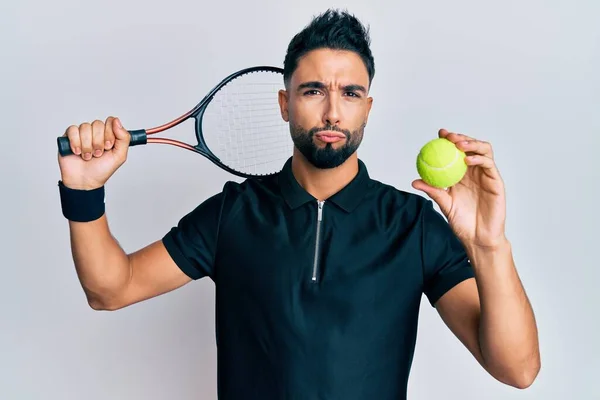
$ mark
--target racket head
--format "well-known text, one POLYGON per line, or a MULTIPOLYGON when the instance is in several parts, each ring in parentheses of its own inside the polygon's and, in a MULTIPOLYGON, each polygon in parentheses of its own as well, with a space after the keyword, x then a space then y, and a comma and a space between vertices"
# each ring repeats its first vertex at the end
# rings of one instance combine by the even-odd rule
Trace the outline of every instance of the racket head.
POLYGON ((278 97, 278 92, 285 89, 282 69, 277 67, 257 66, 238 71, 225 78, 206 95, 193 114, 196 120, 195 127, 198 144, 198 151, 218 166, 235 175, 246 178, 267 176, 278 173, 286 160, 292 155, 293 146, 288 123, 282 118, 278 97))

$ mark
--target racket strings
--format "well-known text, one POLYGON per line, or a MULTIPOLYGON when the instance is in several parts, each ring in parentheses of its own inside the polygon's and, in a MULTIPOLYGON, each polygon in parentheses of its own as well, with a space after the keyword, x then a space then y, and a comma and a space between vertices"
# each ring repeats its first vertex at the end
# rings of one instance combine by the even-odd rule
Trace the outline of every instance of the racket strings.
POLYGON ((207 145, 223 164, 239 172, 255 175, 271 174, 280 170, 286 160, 291 156, 293 147, 288 125, 281 117, 278 100, 278 91, 283 88, 282 75, 265 71, 241 76, 230 82, 216 93, 204 113, 202 129, 207 145))

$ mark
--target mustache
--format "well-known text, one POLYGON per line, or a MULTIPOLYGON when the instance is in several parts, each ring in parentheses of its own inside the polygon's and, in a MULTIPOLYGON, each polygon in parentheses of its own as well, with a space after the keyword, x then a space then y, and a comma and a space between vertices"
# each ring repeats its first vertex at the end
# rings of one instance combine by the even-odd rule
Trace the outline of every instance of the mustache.
POLYGON ((308 132, 310 136, 311 137, 315 135, 316 133, 324 131, 332 131, 339 132, 343 134, 348 138, 352 135, 351 134, 349 130, 345 130, 338 127, 334 125, 326 125, 326 126, 319 128, 321 127, 315 127, 309 130, 308 132))

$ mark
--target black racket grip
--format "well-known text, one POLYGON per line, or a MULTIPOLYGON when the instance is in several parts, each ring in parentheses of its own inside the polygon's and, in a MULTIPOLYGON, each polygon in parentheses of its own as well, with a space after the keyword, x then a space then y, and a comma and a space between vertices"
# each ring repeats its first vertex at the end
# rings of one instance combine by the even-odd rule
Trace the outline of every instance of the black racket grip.
MULTIPOLYGON (((129 146, 143 145, 147 143, 147 135, 144 129, 140 130, 128 131, 131 136, 131 138, 129 146)), ((58 153, 62 156, 73 155, 68 137, 62 136, 57 138, 58 153)))

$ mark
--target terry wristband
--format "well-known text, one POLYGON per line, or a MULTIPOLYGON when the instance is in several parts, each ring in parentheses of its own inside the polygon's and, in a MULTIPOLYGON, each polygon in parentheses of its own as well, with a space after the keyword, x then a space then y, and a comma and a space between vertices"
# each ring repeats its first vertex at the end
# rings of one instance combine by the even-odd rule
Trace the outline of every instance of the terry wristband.
POLYGON ((63 216, 69 220, 77 222, 86 222, 93 221, 101 217, 105 212, 105 191, 104 186, 90 190, 80 190, 68 188, 60 180, 58 183, 62 210, 63 216))

